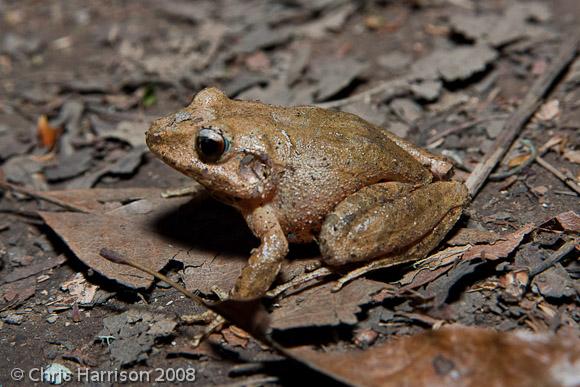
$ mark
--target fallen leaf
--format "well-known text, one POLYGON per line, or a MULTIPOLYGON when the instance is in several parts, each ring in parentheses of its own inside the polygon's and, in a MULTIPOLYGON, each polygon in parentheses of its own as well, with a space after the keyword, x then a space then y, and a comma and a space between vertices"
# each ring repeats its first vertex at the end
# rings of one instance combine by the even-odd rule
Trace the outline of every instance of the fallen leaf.
POLYGON ((246 348, 249 341, 249 337, 246 333, 245 337, 238 332, 244 332, 234 326, 231 326, 222 330, 221 333, 224 338, 229 345, 236 347, 246 348))
POLYGON ((556 216, 555 220, 556 219, 560 224, 564 230, 569 231, 575 233, 580 233, 580 216, 574 211, 567 211, 556 216))
POLYGON ((516 2, 505 10, 502 15, 487 13, 458 14, 452 15, 450 22, 452 29, 457 33, 471 40, 481 43, 486 43, 496 47, 503 46, 523 38, 536 36, 547 33, 542 26, 529 22, 533 20, 547 21, 550 17, 550 10, 546 4, 535 2, 522 3, 516 2))
POLYGON ((52 165, 45 168, 44 174, 48 181, 52 182, 66 180, 77 176, 87 171, 93 165, 93 156, 94 150, 91 148, 84 148, 77 151, 68 156, 61 154, 58 155, 58 161, 56 165, 52 165))
POLYGON ((366 65, 350 57, 339 61, 335 60, 328 60, 320 64, 316 67, 313 75, 318 81, 318 91, 316 95, 316 101, 323 101, 333 96, 345 88, 366 69, 366 65))
POLYGON ((0 287, 0 299, 5 302, 0 302, 0 311, 15 308, 34 295, 36 290, 36 278, 29 277, 20 280, 5 284, 0 287))
POLYGON ((156 338, 168 336, 172 334, 177 322, 161 314, 153 314, 145 311, 135 310, 130 310, 121 314, 103 318, 103 324, 104 326, 95 339, 103 341, 108 340, 107 344, 110 354, 112 363, 116 366, 127 366, 147 359, 148 355, 152 348, 156 338))
POLYGON ((509 168, 513 168, 519 166, 523 164, 529 159, 531 155, 529 154, 521 154, 519 155, 514 157, 509 160, 508 163, 509 168))
POLYGON ((432 288, 428 290, 427 295, 440 294, 438 302, 443 302, 443 298, 451 286, 465 275, 474 270, 475 266, 467 262, 479 258, 483 260, 495 260, 506 257, 518 247, 525 236, 536 227, 529 224, 510 234, 503 235, 477 230, 466 229, 457 233, 455 241, 452 237, 450 241, 453 246, 436 253, 416 263, 417 268, 410 272, 406 273, 399 283, 403 286, 398 290, 399 294, 411 289, 415 289, 427 284, 433 284, 432 288), (448 275, 436 284, 434 282, 449 271, 448 275), (453 267, 453 263, 458 265, 453 267))
POLYGON ((534 277, 532 284, 532 289, 537 293, 548 299, 550 298, 557 299, 564 297, 575 297, 578 293, 575 282, 563 266, 558 264, 551 267, 534 277))
POLYGON ((0 284, 13 282, 36 275, 43 271, 51 269, 60 265, 65 262, 66 259, 64 255, 60 255, 56 257, 47 257, 33 264, 23 267, 18 267, 13 270, 7 274, 3 275, 0 279, 0 284))
POLYGON ((506 257, 514 251, 519 245, 525 236, 532 231, 536 227, 532 224, 528 224, 523 226, 519 229, 512 233, 504 236, 504 240, 496 242, 495 244, 483 245, 475 245, 464 254, 462 258, 464 260, 470 260, 478 258, 485 260, 495 260, 506 257))
POLYGON ((263 71, 268 70, 271 66, 271 61, 269 57, 262 51, 256 51, 255 53, 251 54, 245 59, 245 63, 248 69, 252 71, 263 71))
POLYGON ((566 149, 563 153, 564 158, 573 163, 580 164, 580 150, 576 150, 566 149))
POLYGON ((484 45, 464 47, 449 49, 439 49, 420 59, 411 65, 411 73, 418 79, 428 80, 441 78, 444 82, 449 82, 462 81, 468 79, 474 75, 483 71, 496 59, 498 55, 496 51, 484 45))
POLYGON ((317 18, 311 22, 297 28, 294 28, 296 34, 300 36, 304 36, 316 39, 324 37, 328 31, 339 31, 346 21, 353 13, 357 7, 355 4, 348 2, 342 6, 331 10, 323 15, 322 17, 317 18))
POLYGON ((560 105, 559 101, 554 99, 543 104, 539 109, 535 116, 535 118, 541 121, 551 121, 557 118, 560 114, 560 105))
POLYGON ((114 208, 126 204, 143 199, 154 200, 161 198, 162 190, 158 188, 127 188, 119 189, 95 188, 93 189, 55 190, 42 192, 43 195, 86 210, 86 212, 92 212, 101 213, 114 208))
POLYGON ((580 384, 580 340, 575 335, 557 336, 546 334, 535 334, 525 331, 505 333, 487 329, 453 325, 411 336, 396 339, 364 350, 344 351, 319 351, 306 347, 287 349, 288 354, 312 368, 348 385, 367 386, 400 386, 404 385, 419 386, 479 386, 483 384, 491 386, 571 386, 580 384))
POLYGON ((98 289, 98 286, 87 282, 86 278, 84 277, 82 273, 75 273, 71 279, 61 284, 61 289, 68 292, 73 299, 68 301, 71 304, 75 304, 86 305, 92 303, 96 293, 98 289))
POLYGON ((335 326, 341 324, 355 325, 358 320, 356 316, 361 310, 360 306, 372 301, 372 296, 385 287, 384 283, 374 281, 363 278, 348 284, 337 292, 332 292, 333 283, 327 283, 289 296, 279 301, 279 307, 271 313, 271 327, 281 330, 304 327, 325 326, 335 326))
POLYGON ((61 131, 59 128, 53 127, 49 125, 47 115, 42 115, 38 118, 37 125, 37 132, 41 145, 49 150, 51 150, 55 146, 61 131))
POLYGON ((117 126, 115 130, 103 133, 103 137, 115 139, 128 143, 134 148, 145 147, 145 134, 151 123, 147 121, 121 121, 117 126))
POLYGON ((541 185, 542 186, 536 186, 531 189, 533 193, 539 196, 544 196, 549 190, 549 188, 545 186, 541 185))
MULTIPOLYGON (((112 249, 157 271, 163 268, 175 254, 176 241, 172 241, 170 237, 164 235, 158 230, 160 226, 157 222, 162 221, 163 217, 172 216, 169 214, 188 202, 191 198, 180 198, 166 199, 159 198, 151 200, 144 199, 103 214, 92 214, 61 212, 41 212, 40 214, 47 224, 60 236, 79 259, 99 273, 109 278, 117 281, 127 286, 137 288, 150 286, 153 280, 151 276, 128 266, 114 264, 99 255, 99 251, 104 247, 112 249)), ((181 245, 184 250, 187 246, 181 245)))
POLYGON ((504 238, 497 233, 492 231, 468 228, 461 228, 448 240, 445 242, 449 245, 454 246, 463 246, 469 244, 473 245, 477 244, 488 243, 494 243, 504 238))

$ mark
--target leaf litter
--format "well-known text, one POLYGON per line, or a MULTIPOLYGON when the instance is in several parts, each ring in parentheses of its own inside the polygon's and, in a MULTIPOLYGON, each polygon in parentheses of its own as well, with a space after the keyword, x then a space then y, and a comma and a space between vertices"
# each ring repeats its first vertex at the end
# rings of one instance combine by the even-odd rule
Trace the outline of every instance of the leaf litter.
MULTIPOLYGON (((365 97, 358 97, 342 107, 418 142, 462 122, 512 110, 528 81, 542 73, 553 58, 552 45, 560 39, 552 28, 552 11, 545 3, 511 1, 496 7, 464 1, 435 5, 429 1, 392 9, 390 2, 370 3, 363 7, 348 2, 320 1, 310 2, 255 3, 251 13, 235 2, 219 12, 214 4, 202 2, 195 6, 169 1, 153 19, 168 31, 155 37, 130 23, 120 25, 112 20, 94 35, 100 55, 94 62, 112 70, 105 78, 84 70, 82 45, 72 47, 78 69, 73 80, 54 72, 48 85, 15 79, 17 86, 0 105, 0 112, 24 118, 25 125, 10 118, 0 126, 2 168, 10 180, 39 190, 37 196, 71 204, 82 214, 60 213, 52 217, 54 229, 93 270, 104 273, 101 260, 89 246, 91 238, 100 246, 145 245, 146 249, 118 249, 132 259, 150 257, 154 266, 168 271, 190 289, 211 295, 213 284, 228 291, 256 242, 234 212, 214 203, 205 210, 185 197, 171 202, 178 210, 156 211, 160 189, 112 189, 45 191, 56 187, 127 186, 126 180, 139 185, 171 186, 176 180, 159 178, 158 167, 143 151, 143 125, 151 119, 189 101, 192 92, 208 84, 231 85, 232 94, 245 93, 242 97, 286 104, 310 103, 321 96, 331 103, 333 98, 357 96, 359 88, 373 87, 385 74, 372 63, 377 55, 385 57, 376 61, 399 86, 365 97), (51 125, 65 129, 46 158, 46 149, 34 148, 34 124, 39 115, 46 114, 51 125), (332 75, 334 62, 357 61, 369 67, 332 75), (418 115, 411 109, 399 110, 401 97, 420 106, 418 115), (80 231, 64 228, 68 215, 80 216, 76 221, 80 231), (410 76, 404 71, 423 62, 423 68, 410 76), (111 234, 128 234, 126 238, 108 235, 106 220, 112 222, 111 234), (145 89, 156 97, 146 104, 142 99, 145 89), (404 15, 391 24, 381 15, 404 15), (381 41, 369 52, 364 41, 381 41), (153 258, 147 240, 161 253, 153 258), (295 43, 304 44, 292 52, 287 49, 295 43), (390 41, 398 43, 389 49, 381 45, 390 41), (175 220, 181 210, 188 219, 175 220), (248 68, 248 58, 260 60, 248 68), (327 86, 319 80, 328 75, 327 86), (384 55, 396 51, 402 55, 384 55)), ((517 328, 566 332, 578 326, 571 316, 579 270, 572 251, 559 258, 563 249, 578 232, 578 213, 564 212, 517 240, 522 224, 569 209, 556 182, 539 175, 532 165, 501 188, 473 204, 475 218, 492 224, 493 231, 465 228, 446 242, 451 247, 437 252, 425 266, 405 267, 357 280, 338 293, 330 293, 327 281, 316 282, 272 300, 273 327, 291 332, 298 328, 319 343, 319 333, 364 327, 357 341, 372 350, 388 336, 407 335, 454 321, 506 330, 517 328), (439 298, 434 304, 426 302, 425 297, 439 298)), ((48 284, 78 279, 58 274, 71 269, 56 255, 46 261, 21 255, 19 260, 2 258, 11 282, 2 285, 2 301, 10 314, 1 317, 26 327, 34 321, 34 305, 48 284)), ((494 119, 495 125, 477 125, 444 137, 434 148, 452 148, 457 159, 468 165, 480 159, 490 139, 501 135, 504 117, 494 119)), ((557 91, 544 110, 525 132, 540 139, 546 130, 569 134, 568 124, 576 122, 573 113, 576 65, 565 85, 567 96, 557 91)), ((29 67, 29 61, 44 60, 43 48, 51 38, 10 34, 0 57, 0 73, 13 65, 16 74, 29 67)), ((132 337, 139 345, 124 354, 117 351, 114 362, 160 359, 146 335, 153 336, 166 355, 168 337, 182 334, 174 330, 168 335, 144 331, 132 337)), ((107 273, 140 283, 142 294, 157 296, 161 290, 145 275, 119 266, 107 273)), ((574 137, 560 147, 556 166, 572 177, 575 173, 576 147, 574 137)), ((280 277, 281 283, 303 272, 316 253, 310 254, 291 260, 280 277)), ((447 356, 433 356, 431 371, 443 378, 455 377, 457 369, 447 356)), ((252 344, 229 328, 223 335, 233 348, 252 350, 252 344)), ((141 331, 140 322, 153 321, 146 317, 127 318, 125 330, 141 331)), ((5 195, 16 205, 11 209, 32 208, 36 203, 21 201, 22 194, 5 195)), ((11 250, 21 242, 10 229, 2 235, 11 250)), ((78 285, 90 295, 95 277, 78 285)), ((101 12, 90 6, 89 19, 99 19, 101 12)), ((375 372, 394 361, 390 358, 374 368, 375 372)), ((400 372, 405 378, 413 375, 414 367, 400 372)), ((91 350, 108 348, 98 340, 91 350)), ((92 327, 84 316, 78 327, 92 327)), ((10 10, 6 15, 7 26, 14 16, 10 10)), ((58 330, 62 317, 50 329, 58 330)), ((42 67, 55 69, 48 61, 42 67)), ((359 359, 350 359, 347 369, 359 359)))

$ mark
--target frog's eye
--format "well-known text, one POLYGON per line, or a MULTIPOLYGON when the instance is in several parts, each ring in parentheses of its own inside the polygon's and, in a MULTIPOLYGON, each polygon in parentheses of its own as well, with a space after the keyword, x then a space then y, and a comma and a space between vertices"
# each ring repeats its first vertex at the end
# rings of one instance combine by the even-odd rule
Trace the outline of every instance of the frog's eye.
POLYGON ((213 129, 209 128, 202 128, 198 133, 195 146, 198 154, 203 161, 210 162, 214 162, 218 160, 228 148, 228 141, 219 133, 213 129))

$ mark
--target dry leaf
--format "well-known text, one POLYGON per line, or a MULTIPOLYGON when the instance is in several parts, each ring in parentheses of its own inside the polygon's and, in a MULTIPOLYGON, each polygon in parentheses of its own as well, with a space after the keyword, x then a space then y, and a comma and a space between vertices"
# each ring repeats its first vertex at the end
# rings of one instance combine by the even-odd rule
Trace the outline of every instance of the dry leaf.
POLYGON ((468 260, 479 258, 486 260, 494 260, 507 257, 510 254, 517 248, 525 236, 536 227, 532 224, 527 224, 514 232, 505 236, 504 235, 504 240, 496 242, 495 244, 485 245, 477 245, 473 247, 463 255, 462 260, 468 260))
POLYGON ((472 245, 486 243, 494 243, 504 238, 502 236, 495 232, 487 230, 483 230, 468 228, 460 228, 446 243, 451 246, 460 246, 470 244, 472 245))
POLYGON ((530 154, 525 153, 514 157, 509 160, 508 165, 511 169, 512 168, 519 166, 523 164, 529 159, 530 155, 530 154))
POLYGON ((576 212, 572 211, 568 211, 557 215, 555 219, 558 221, 564 230, 575 233, 580 233, 580 216, 576 212))
POLYGON ((543 104, 539 109, 535 116, 538 119, 542 121, 550 121, 556 119, 560 114, 560 104, 558 100, 554 99, 543 104))
POLYGON ((59 128, 56 128, 49 125, 47 115, 42 115, 38 118, 37 125, 37 133, 39 137, 40 142, 43 147, 51 150, 55 146, 59 136, 61 132, 59 128))
POLYGON ((564 158, 573 163, 580 164, 580 150, 576 150, 566 149, 563 153, 564 158))
POLYGON ((565 337, 546 334, 535 334, 525 331, 508 333, 479 328, 466 327, 454 325, 408 337, 401 338, 364 350, 325 352, 302 347, 287 350, 288 354, 312 368, 348 385, 365 386, 571 386, 580 385, 580 339, 572 335, 565 337))
POLYGON ((119 189, 95 188, 93 189, 81 189, 63 190, 47 191, 41 192, 42 195, 68 204, 84 210, 87 212, 92 212, 101 213, 141 199, 147 199, 154 200, 160 198, 163 190, 156 188, 129 188, 119 189))
POLYGON ((286 329, 319 326, 335 326, 341 324, 354 324, 358 322, 356 315, 361 311, 360 306, 367 303, 371 302, 372 295, 378 292, 386 286, 382 283, 362 278, 347 285, 337 292, 332 292, 333 283, 327 283, 284 298, 279 303, 280 307, 272 311, 272 327, 278 329, 286 329))
POLYGON ((406 274, 399 283, 404 286, 399 289, 398 293, 417 288, 424 285, 432 282, 446 273, 452 268, 454 263, 480 258, 483 260, 494 260, 506 257, 518 247, 524 236, 535 228, 533 225, 529 224, 512 233, 505 235, 499 235, 495 233, 477 230, 465 229, 459 231, 450 241, 459 246, 453 246, 432 255, 417 263, 418 268, 406 274), (486 244, 476 244, 476 243, 486 242, 486 244), (468 238, 472 238, 471 243, 468 238))
POLYGON ((235 326, 231 326, 222 330, 221 333, 225 340, 232 346, 237 346, 242 348, 246 348, 249 341, 249 336, 247 333, 244 335, 240 334, 240 332, 245 332, 235 326))

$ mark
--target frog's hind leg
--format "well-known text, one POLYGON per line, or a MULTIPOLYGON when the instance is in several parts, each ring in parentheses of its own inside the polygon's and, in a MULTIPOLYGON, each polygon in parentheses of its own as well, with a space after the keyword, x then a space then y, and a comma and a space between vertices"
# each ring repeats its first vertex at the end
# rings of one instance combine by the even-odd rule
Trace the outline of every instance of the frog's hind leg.
POLYGON ((331 266, 340 266, 357 262, 372 261, 366 265, 355 270, 340 279, 336 288, 340 288, 347 282, 370 271, 420 259, 424 257, 436 247, 460 217, 463 208, 468 201, 468 194, 464 185, 458 182, 434 182, 417 188, 410 184, 393 182, 381 183, 366 187, 344 199, 326 219, 321 230, 319 242, 324 264, 331 266))

